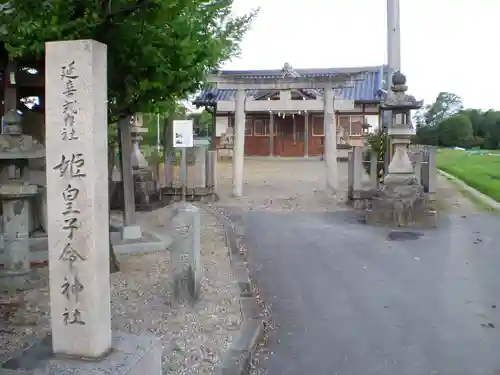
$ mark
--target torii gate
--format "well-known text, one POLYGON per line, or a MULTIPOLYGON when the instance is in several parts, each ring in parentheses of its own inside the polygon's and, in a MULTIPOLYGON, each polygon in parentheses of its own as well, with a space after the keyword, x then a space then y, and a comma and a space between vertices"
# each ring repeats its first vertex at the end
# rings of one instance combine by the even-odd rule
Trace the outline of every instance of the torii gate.
MULTIPOLYGON (((363 79, 365 74, 354 71, 353 72, 336 74, 331 76, 303 77, 288 77, 280 79, 260 79, 236 77, 226 77, 216 74, 209 75, 208 82, 216 85, 217 89, 224 90, 236 90, 235 107, 235 121, 233 155, 233 196, 241 197, 243 192, 244 147, 245 137, 245 112, 246 90, 279 90, 306 89, 323 89, 324 122, 325 142, 325 159, 327 187, 336 192, 338 188, 337 144, 334 96, 334 89, 352 86, 354 81, 363 79)), ((354 108, 354 102, 351 103, 354 108)))

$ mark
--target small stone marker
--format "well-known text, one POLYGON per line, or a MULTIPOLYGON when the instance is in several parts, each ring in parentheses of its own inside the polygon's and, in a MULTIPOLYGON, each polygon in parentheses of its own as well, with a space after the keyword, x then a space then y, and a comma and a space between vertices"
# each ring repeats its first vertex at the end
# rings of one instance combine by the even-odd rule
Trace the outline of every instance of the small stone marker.
POLYGON ((46 44, 46 82, 51 83, 46 86, 46 143, 49 257, 52 334, 53 354, 82 358, 98 358, 107 354, 111 347, 109 258, 109 209, 108 188, 102 185, 108 181, 107 158, 107 53, 105 45, 94 40, 50 42, 46 44))
POLYGON ((175 299, 179 302, 189 302, 193 303, 198 300, 200 292, 201 273, 200 246, 200 208, 186 202, 179 205, 173 218, 174 238, 174 249, 171 254, 172 258, 174 293, 175 299))

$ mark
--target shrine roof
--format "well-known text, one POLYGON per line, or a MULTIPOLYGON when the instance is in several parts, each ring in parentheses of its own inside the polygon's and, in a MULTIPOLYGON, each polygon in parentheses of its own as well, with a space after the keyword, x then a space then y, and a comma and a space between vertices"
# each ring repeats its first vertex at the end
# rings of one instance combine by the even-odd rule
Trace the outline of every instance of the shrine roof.
MULTIPOLYGON (((286 64, 282 69, 270 70, 223 70, 216 73, 223 77, 227 77, 261 79, 273 79, 289 77, 303 77, 307 78, 318 77, 332 77, 336 75, 348 73, 364 73, 364 79, 355 81, 353 86, 339 89, 336 89, 336 95, 346 100, 353 100, 357 102, 374 103, 380 103, 380 89, 384 88, 386 71, 386 66, 357 67, 343 68, 309 69, 293 69, 286 64)), ((207 86, 204 90, 199 93, 193 102, 194 105, 201 106, 213 104, 220 101, 234 101, 236 90, 220 90, 213 86, 207 86)), ((247 96, 253 96, 257 98, 265 96, 270 90, 247 90, 247 96)), ((309 97, 313 99, 317 96, 322 94, 322 90, 300 90, 309 97)))

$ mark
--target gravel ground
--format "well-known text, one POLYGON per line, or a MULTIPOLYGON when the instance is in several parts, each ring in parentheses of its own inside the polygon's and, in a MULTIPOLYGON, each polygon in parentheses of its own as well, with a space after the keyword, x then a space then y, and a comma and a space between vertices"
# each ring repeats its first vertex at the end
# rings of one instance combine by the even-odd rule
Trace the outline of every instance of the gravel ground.
MULTIPOLYGON (((120 256, 121 272, 111 275, 112 326, 114 330, 139 334, 151 334, 161 338, 164 348, 164 373, 173 374, 213 374, 214 367, 237 334, 241 321, 241 315, 237 287, 233 280, 223 228, 213 216, 201 210, 201 256, 204 273, 202 281, 202 300, 194 307, 178 305, 172 300, 172 295, 169 251, 137 255, 120 256)), ((36 288, 23 294, 25 304, 13 315, 11 323, 22 317, 24 321, 17 324, 4 324, 0 326, 0 357, 9 356, 17 349, 28 346, 32 343, 35 337, 41 337, 49 331, 49 300, 47 280, 48 272, 47 268, 38 269, 41 278, 36 288)), ((172 207, 167 207, 151 213, 141 213, 138 220, 153 231, 166 226, 172 214, 172 207)))
POLYGON ((292 211, 306 211, 319 212, 345 210, 349 209, 340 203, 345 202, 347 187, 347 163, 339 162, 339 191, 336 195, 326 188, 325 171, 324 162, 314 159, 264 159, 245 159, 243 197, 239 198, 232 198, 232 166, 230 162, 219 162, 217 168, 219 184, 218 189, 220 200, 217 205, 228 207, 237 207, 250 210, 292 211))

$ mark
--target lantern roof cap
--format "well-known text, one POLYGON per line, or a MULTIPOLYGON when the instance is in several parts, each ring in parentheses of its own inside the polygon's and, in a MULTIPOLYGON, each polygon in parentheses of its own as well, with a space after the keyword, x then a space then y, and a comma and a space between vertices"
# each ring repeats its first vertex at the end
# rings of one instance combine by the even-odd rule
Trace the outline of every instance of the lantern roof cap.
POLYGON ((383 109, 397 110, 395 109, 405 110, 418 109, 423 106, 423 101, 419 101, 413 96, 406 93, 408 89, 406 82, 407 81, 406 76, 399 71, 396 71, 392 77, 392 83, 391 90, 388 94, 385 100, 380 104, 383 109))

